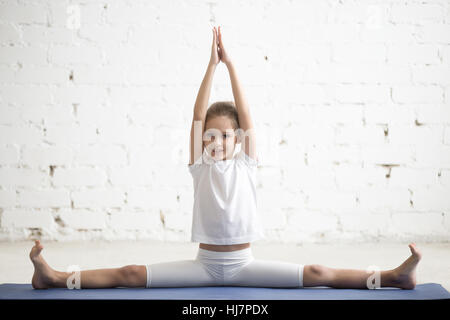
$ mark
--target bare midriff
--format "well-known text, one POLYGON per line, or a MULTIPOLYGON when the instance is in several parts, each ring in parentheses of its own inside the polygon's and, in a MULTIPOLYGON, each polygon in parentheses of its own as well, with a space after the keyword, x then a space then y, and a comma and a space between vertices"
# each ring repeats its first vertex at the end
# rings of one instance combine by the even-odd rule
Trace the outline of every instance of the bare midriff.
POLYGON ((246 243, 229 245, 218 245, 199 243, 199 248, 212 251, 226 252, 240 250, 250 247, 250 243, 246 243))

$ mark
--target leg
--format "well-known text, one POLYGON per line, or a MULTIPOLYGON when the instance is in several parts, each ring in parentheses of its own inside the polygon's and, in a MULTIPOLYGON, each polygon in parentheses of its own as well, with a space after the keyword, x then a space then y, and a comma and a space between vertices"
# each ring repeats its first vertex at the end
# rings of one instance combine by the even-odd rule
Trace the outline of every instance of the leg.
POLYGON ((225 278, 225 285, 232 286, 266 287, 273 288, 298 288, 303 286, 303 265, 288 262, 267 260, 254 259, 250 262, 241 268, 238 273, 228 278, 225 278))
MULTIPOLYGON (((100 288, 123 287, 145 287, 147 278, 146 270, 146 266, 131 265, 120 268, 103 269, 80 271, 80 284, 81 288, 100 288)), ((32 280, 32 285, 35 289, 58 288, 67 288, 67 278, 73 273, 56 271, 48 265, 40 253, 43 247, 38 240, 30 253, 30 258, 35 268, 32 280)))
MULTIPOLYGON (((337 288, 363 288, 367 289, 367 280, 370 274, 364 270, 334 269, 319 265, 307 265, 304 269, 304 287, 327 286, 337 288)), ((413 243, 409 245, 412 255, 398 267, 392 270, 382 271, 380 273, 381 279, 380 283, 381 287, 396 287, 406 289, 414 289, 416 280, 415 277, 415 269, 421 258, 421 254, 413 243)))

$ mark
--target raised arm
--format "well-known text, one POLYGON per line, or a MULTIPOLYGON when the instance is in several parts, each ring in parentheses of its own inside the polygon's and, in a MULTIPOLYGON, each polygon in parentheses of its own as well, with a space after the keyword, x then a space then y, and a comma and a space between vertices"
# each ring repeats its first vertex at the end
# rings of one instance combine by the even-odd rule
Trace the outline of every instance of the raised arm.
POLYGON ((217 45, 217 32, 214 26, 213 31, 213 40, 211 56, 206 73, 201 84, 195 103, 194 108, 190 136, 190 158, 189 165, 193 164, 203 153, 203 132, 210 94, 214 73, 217 65, 220 61, 217 45))
POLYGON ((238 114, 240 127, 245 132, 241 142, 245 153, 251 158, 257 160, 256 149, 256 136, 248 104, 243 92, 243 88, 239 80, 235 66, 231 60, 224 47, 220 26, 218 30, 219 42, 219 55, 222 62, 226 65, 229 72, 235 104, 238 114))

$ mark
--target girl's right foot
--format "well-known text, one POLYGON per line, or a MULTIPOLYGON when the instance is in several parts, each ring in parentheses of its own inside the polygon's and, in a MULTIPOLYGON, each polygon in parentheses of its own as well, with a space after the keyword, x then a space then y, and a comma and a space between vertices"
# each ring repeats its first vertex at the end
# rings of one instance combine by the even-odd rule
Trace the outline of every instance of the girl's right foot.
POLYGON ((32 285, 34 289, 46 289, 54 286, 56 279, 56 271, 51 268, 46 262, 40 253, 43 249, 43 247, 39 240, 36 240, 34 245, 31 250, 29 256, 35 268, 34 273, 32 279, 32 285))
POLYGON ((416 284, 416 268, 422 257, 422 255, 414 243, 410 243, 409 247, 411 251, 411 256, 406 260, 398 267, 394 269, 395 274, 395 278, 393 282, 394 286, 404 289, 414 289, 416 284))

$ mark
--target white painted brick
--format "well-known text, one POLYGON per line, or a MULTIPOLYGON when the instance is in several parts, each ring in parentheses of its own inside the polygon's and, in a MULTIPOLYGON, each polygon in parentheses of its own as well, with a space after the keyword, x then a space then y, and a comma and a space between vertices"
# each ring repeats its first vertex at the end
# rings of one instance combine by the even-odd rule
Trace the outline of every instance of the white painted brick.
POLYGON ((10 145, 8 146, 4 146, 0 147, 0 165, 5 165, 16 164, 19 160, 19 148, 15 145, 10 145))
POLYGON ((416 36, 419 42, 424 43, 431 43, 438 44, 436 43, 449 44, 450 42, 450 24, 433 23, 435 24, 429 24, 425 24, 417 27, 416 36))
POLYGON ((322 144, 330 145, 334 143, 335 137, 334 139, 335 130, 331 125, 321 124, 302 125, 298 124, 294 124, 282 130, 282 139, 290 146, 300 146, 316 144, 322 144))
POLYGON ((17 203, 22 207, 44 208, 57 207, 66 207, 70 206, 70 198, 68 190, 51 189, 46 190, 23 190, 19 191, 17 203))
POLYGON ((332 215, 327 213, 323 213, 318 211, 306 211, 304 212, 298 212, 289 216, 287 220, 287 225, 294 227, 299 231, 304 232, 308 232, 323 233, 333 231, 337 229, 338 224, 338 220, 336 215, 332 215))
POLYGON ((442 5, 438 4, 422 3, 408 3, 406 2, 401 4, 393 4, 390 9, 389 14, 389 20, 394 23, 424 23, 435 22, 437 23, 442 22, 444 11, 442 5))
POLYGON ((26 146, 22 152, 22 162, 30 166, 43 165, 69 165, 72 161, 73 157, 73 153, 72 149, 64 146, 46 146, 38 147, 26 146))
POLYGON ((19 42, 21 38, 19 26, 13 24, 7 23, 2 22, 0 25, 0 43, 3 44, 14 44, 19 42))
MULTIPOLYGON (((58 87, 51 90, 52 100, 54 104, 68 105, 77 104, 81 106, 87 106, 92 107, 103 104, 108 98, 109 88, 105 88, 95 87, 87 85, 78 85, 76 86, 70 86, 58 87)), ((115 100, 116 96, 111 99, 115 100)))
MULTIPOLYGON (((338 123, 361 123, 363 116, 363 108, 360 106, 340 104, 339 105, 325 106, 318 106, 313 108, 314 117, 314 121, 321 123, 331 124, 338 123)), ((291 114, 292 119, 293 118, 294 114, 291 114)))
POLYGON ((349 191, 343 191, 332 188, 321 188, 314 191, 310 190, 308 194, 307 205, 308 209, 318 210, 323 209, 333 212, 357 208, 356 193, 349 191))
POLYGON ((18 209, 5 209, 1 216, 1 224, 2 228, 38 228, 49 229, 53 227, 54 221, 51 212, 45 211, 30 210, 18 209))
POLYGON ((405 167, 393 167, 390 172, 390 176, 388 180, 389 186, 396 187, 413 188, 427 186, 435 186, 439 184, 438 170, 434 169, 407 168, 405 167))
POLYGON ((187 166, 187 162, 183 165, 177 165, 167 166, 161 167, 153 166, 154 174, 155 185, 165 187, 192 187, 192 177, 189 172, 187 166))
POLYGON ((38 187, 48 184, 48 175, 44 172, 35 169, 21 168, 4 168, 0 168, 0 179, 2 186, 15 186, 38 187))
POLYGON ((107 45, 123 43, 127 41, 128 35, 128 28, 124 28, 120 26, 100 25, 86 26, 82 24, 79 30, 77 30, 81 38, 95 43, 101 45, 107 45))
POLYGON ((385 135, 383 126, 375 125, 374 126, 368 125, 365 126, 361 125, 347 125, 343 126, 337 126, 336 129, 335 142, 338 144, 355 144, 374 145, 385 144, 385 135))
POLYGON ((54 186, 103 186, 107 182, 107 178, 106 174, 103 170, 95 168, 59 168, 59 167, 55 169, 52 180, 54 186))
POLYGON ((409 164, 414 162, 414 151, 413 147, 409 146, 396 146, 389 144, 374 146, 361 146, 361 153, 362 159, 365 164, 409 164))
POLYGON ((15 73, 14 78, 11 82, 19 84, 40 84, 38 85, 47 84, 54 84, 54 85, 67 83, 69 80, 69 72, 64 68, 59 68, 51 66, 29 66, 25 65, 24 67, 20 69, 15 73))
MULTIPOLYGON (((40 86, 30 85, 25 84, 19 85, 3 84, 5 85, 0 85, 0 93, 3 100, 8 102, 11 104, 19 106, 34 106, 39 105, 50 104, 52 101, 51 95, 53 90, 49 88, 40 86), (27 92, 27 94, 23 94, 23 92, 27 92)), ((28 113, 33 108, 28 108, 27 111, 28 113)), ((26 115, 23 116, 26 118, 26 115)))
POLYGON ((389 132, 388 136, 389 142, 394 145, 440 145, 443 143, 443 130, 441 126, 428 126, 424 125, 420 126, 410 125, 397 125, 389 127, 389 132))
POLYGON ((10 64, 19 63, 29 65, 41 65, 47 63, 47 49, 40 47, 19 47, 16 46, 12 47, 4 47, 0 52, 0 63, 10 64))
POLYGON ((122 147, 110 145, 93 145, 91 146, 83 146, 74 150, 74 162, 78 164, 85 165, 102 165, 106 166, 115 165, 127 165, 127 155, 126 151, 122 147))
POLYGON ((417 122, 423 124, 450 124, 450 108, 446 105, 419 105, 415 107, 417 116, 417 122))
POLYGON ((14 190, 0 190, 0 207, 5 208, 10 207, 14 207, 16 204, 16 191, 14 190))
POLYGON ((449 66, 450 64, 450 46, 446 45, 442 45, 444 46, 439 47, 439 56, 441 57, 442 61, 443 64, 449 66))
POLYGON ((439 103, 443 102, 443 92, 441 88, 436 86, 418 86, 394 86, 392 89, 392 98, 394 102, 399 103, 406 103, 410 104, 417 103, 439 103))
POLYGON ((67 227, 75 229, 105 229, 107 225, 107 220, 108 218, 105 212, 101 211, 79 210, 61 210, 58 214, 63 224, 67 227))
POLYGON ((416 37, 415 39, 416 30, 415 26, 411 25, 403 24, 399 24, 395 25, 391 24, 380 25, 380 28, 375 28, 365 27, 360 30, 360 37, 361 41, 369 43, 376 43, 399 44, 411 44, 416 43, 416 37))
POLYGON ((265 166, 258 168, 256 178, 256 184, 258 188, 264 188, 275 189, 280 187, 281 186, 282 178, 282 174, 284 174, 284 170, 278 167, 263 167, 265 166))
POLYGON ((89 208, 93 207, 97 208, 104 207, 120 207, 124 205, 125 196, 123 190, 117 189, 96 188, 94 189, 88 189, 81 191, 75 191, 71 193, 71 197, 73 201, 73 206, 76 208, 89 208))
POLYGON ((64 44, 68 45, 73 43, 74 39, 74 31, 66 27, 67 26, 61 27, 46 26, 36 25, 21 25, 22 35, 23 42, 29 45, 37 45, 60 44, 64 44))
POLYGON ((100 141, 99 133, 98 135, 95 127, 87 126, 78 126, 75 125, 71 126, 55 126, 47 127, 45 135, 44 140, 50 143, 59 144, 63 143, 66 144, 96 143, 100 141))
POLYGON ((162 224, 159 217, 159 213, 155 212, 113 212, 110 216, 110 224, 111 228, 119 230, 141 230, 152 229, 162 224))
POLYGON ((151 3, 135 3, 130 6, 120 2, 116 3, 112 2, 105 10, 104 9, 107 22, 114 25, 125 25, 136 24, 141 26, 144 25, 156 25, 156 20, 159 16, 159 11, 155 4, 151 3))
POLYGON ((450 199, 448 196, 448 189, 441 186, 432 186, 428 188, 424 187, 420 188, 413 188, 413 194, 412 199, 414 204, 414 208, 424 211, 428 212, 432 210, 439 211, 446 211, 450 209, 450 199))
POLYGON ((440 169, 440 171, 439 171, 441 174, 439 178, 439 181, 442 186, 446 187, 450 186, 450 170, 440 169))
POLYGON ((413 81, 418 84, 429 84, 446 85, 450 85, 450 66, 446 67, 442 66, 412 66, 413 81))
POLYGON ((441 213, 431 212, 421 213, 408 212, 404 213, 397 213, 393 215, 392 220, 392 228, 395 232, 397 234, 416 235, 414 236, 423 235, 434 235, 435 237, 439 235, 444 236, 448 236, 448 230, 446 230, 443 224, 443 217, 441 213))
POLYGON ((411 209, 410 201, 411 195, 407 188, 400 188, 373 187, 369 188, 361 188, 358 192, 357 196, 359 200, 360 207, 369 210, 375 211, 388 208, 392 210, 407 210, 411 209))
POLYGON ((368 105, 364 107, 364 120, 366 124, 387 124, 391 127, 398 124, 412 124, 415 122, 416 116, 414 108, 413 108, 408 105, 378 105, 374 104, 372 105, 368 105))
POLYGON ((386 49, 385 45, 377 44, 363 44, 359 43, 357 44, 342 44, 334 45, 332 51, 332 58, 334 62, 341 63, 384 63, 386 59, 386 49))
POLYGON ((390 98, 390 88, 386 86, 381 86, 365 85, 361 86, 353 85, 340 85, 336 87, 336 98, 339 102, 344 103, 387 103, 390 98))
POLYGON ((33 4, 19 5, 8 3, 4 3, 0 5, 0 20, 7 22, 22 23, 40 23, 42 24, 47 22, 47 10, 46 6, 38 5, 33 4))
POLYGON ((31 145, 39 143, 43 137, 42 130, 35 127, 21 126, 0 126, 0 144, 29 144, 31 145))
POLYGON ((311 189, 314 190, 320 187, 335 187, 335 180, 333 172, 331 169, 324 167, 299 167, 295 170, 291 169, 287 170, 286 168, 283 178, 283 186, 292 189, 299 189, 307 191, 311 189))
POLYGON ((96 47, 82 46, 73 46, 59 45, 57 46, 53 46, 49 48, 49 59, 50 63, 57 65, 89 64, 102 64, 102 58, 100 49, 96 47))
POLYGON ((315 166, 321 166, 319 165, 329 166, 332 164, 340 165, 338 164, 348 163, 357 164, 361 162, 361 152, 359 147, 355 145, 350 145, 346 144, 344 145, 333 145, 329 146, 323 145, 317 145, 309 147, 306 152, 306 157, 308 165, 315 166))
POLYGON ((426 167, 430 166, 444 168, 450 168, 450 146, 423 145, 421 146, 417 145, 415 149, 415 155, 417 166, 426 167))
POLYGON ((264 210, 259 210, 259 218, 262 226, 265 231, 267 230, 271 230, 275 229, 282 230, 286 227, 286 215, 279 209, 270 210, 262 209, 264 210))
POLYGON ((446 126, 445 128, 444 126, 444 144, 449 145, 450 145, 450 126, 446 126))
MULTIPOLYGON (((339 165, 334 169, 336 178, 336 183, 340 191, 341 190, 357 190, 360 188, 374 186, 383 186, 386 182, 386 175, 389 171, 387 169, 380 166, 370 166, 362 168, 349 165, 339 165)), ((355 196, 356 199, 356 193, 355 196)))
POLYGON ((361 210, 354 213, 348 214, 344 214, 339 217, 339 223, 344 233, 345 232, 354 232, 363 233, 372 236, 377 236, 382 235, 386 233, 389 227, 389 223, 391 219, 389 214, 385 214, 381 213, 371 214, 365 210, 361 210))
POLYGON ((73 80, 75 84, 80 85, 96 85, 100 84, 117 85, 123 83, 124 79, 126 79, 127 74, 124 69, 124 66, 94 66, 78 65, 74 67, 73 76, 73 80))
POLYGON ((130 165, 122 168, 121 167, 115 168, 109 172, 109 178, 113 186, 150 186, 154 184, 153 178, 152 171, 148 166, 130 165))
POLYGON ((387 49, 387 57, 388 63, 397 65, 424 64, 440 64, 440 61, 438 53, 438 49, 435 45, 429 44, 390 44, 387 49))

